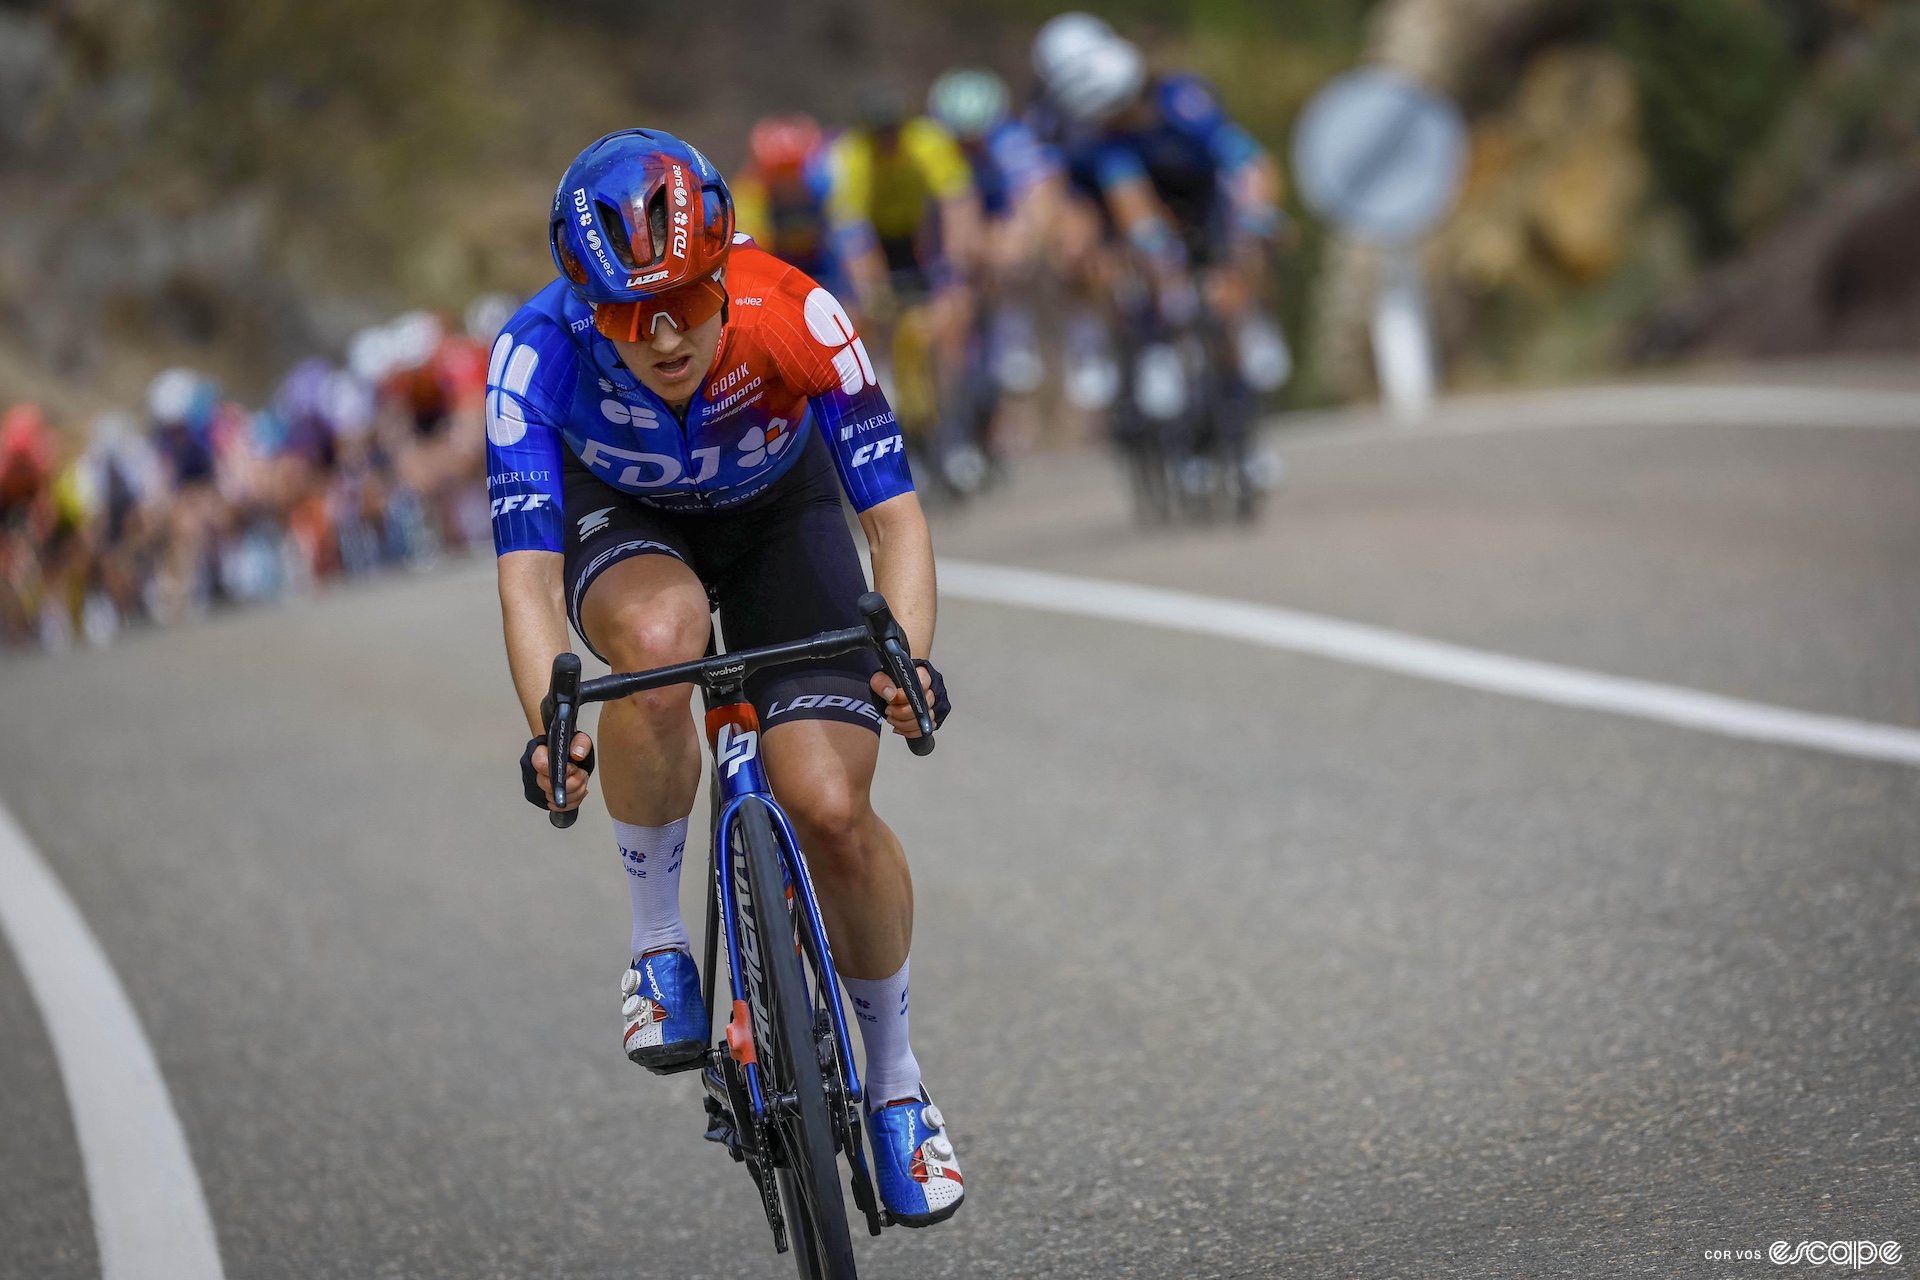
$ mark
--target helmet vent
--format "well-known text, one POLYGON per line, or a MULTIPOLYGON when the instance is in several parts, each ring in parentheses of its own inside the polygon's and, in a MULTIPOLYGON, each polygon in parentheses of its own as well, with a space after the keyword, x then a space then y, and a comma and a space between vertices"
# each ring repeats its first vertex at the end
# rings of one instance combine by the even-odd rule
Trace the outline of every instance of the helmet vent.
POLYGON ((609 245, 618 261, 630 272, 637 269, 634 252, 628 236, 624 220, 618 210, 603 201, 595 201, 600 225, 607 237, 609 245))
POLYGON ((558 261, 565 276, 576 285, 586 285, 589 280, 588 274, 568 244, 564 232, 566 222, 557 220, 550 225, 550 237, 558 261))
POLYGON ((653 249, 652 263, 657 264, 665 258, 669 242, 666 191, 662 188, 655 191, 647 206, 647 219, 650 242, 653 249))

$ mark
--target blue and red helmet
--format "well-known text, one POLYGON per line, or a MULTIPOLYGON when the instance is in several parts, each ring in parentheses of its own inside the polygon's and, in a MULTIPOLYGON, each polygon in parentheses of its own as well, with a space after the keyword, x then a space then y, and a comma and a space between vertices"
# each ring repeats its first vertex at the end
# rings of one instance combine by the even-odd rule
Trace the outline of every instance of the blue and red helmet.
POLYGON ((631 129, 606 135, 579 154, 558 185, 550 218, 550 244, 556 265, 582 300, 596 305, 642 301, 712 278, 724 264, 734 230, 734 203, 721 175, 698 149, 661 130, 631 129))

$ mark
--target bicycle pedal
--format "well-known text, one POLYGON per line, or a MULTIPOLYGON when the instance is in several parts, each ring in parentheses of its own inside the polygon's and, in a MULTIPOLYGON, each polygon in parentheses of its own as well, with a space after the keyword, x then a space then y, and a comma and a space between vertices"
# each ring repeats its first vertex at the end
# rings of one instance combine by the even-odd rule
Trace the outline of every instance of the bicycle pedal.
POLYGON ((628 1055, 630 1061, 645 1068, 655 1075, 666 1076, 704 1068, 708 1064, 707 1051, 703 1048, 687 1057, 660 1061, 644 1056, 661 1052, 658 1048, 634 1049, 628 1055))

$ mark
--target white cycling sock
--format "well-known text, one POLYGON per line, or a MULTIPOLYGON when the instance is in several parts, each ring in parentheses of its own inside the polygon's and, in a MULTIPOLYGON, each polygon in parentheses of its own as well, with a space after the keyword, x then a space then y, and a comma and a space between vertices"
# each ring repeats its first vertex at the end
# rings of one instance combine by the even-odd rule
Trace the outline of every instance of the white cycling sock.
POLYGON ((688 830, 688 818, 660 827, 644 827, 614 820, 613 827, 627 876, 632 910, 631 954, 635 959, 649 952, 671 948, 691 951, 689 937, 681 916, 679 897, 680 872, 688 830))
POLYGON ((909 958, 894 976, 876 981, 842 976, 841 983, 851 997, 866 1051, 862 1082, 870 1111, 900 1099, 919 1097, 921 1086, 920 1067, 910 1047, 908 1028, 908 992, 909 958))

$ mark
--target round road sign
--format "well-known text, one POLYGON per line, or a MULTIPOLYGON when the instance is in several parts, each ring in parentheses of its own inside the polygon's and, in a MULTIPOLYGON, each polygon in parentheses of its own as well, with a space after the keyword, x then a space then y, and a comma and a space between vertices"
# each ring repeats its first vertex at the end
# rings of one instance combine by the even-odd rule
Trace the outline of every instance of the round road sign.
POLYGON ((1457 107, 1398 74, 1381 68, 1366 68, 1338 77, 1313 97, 1298 119, 1291 142, 1294 168, 1305 202, 1317 213, 1359 237, 1384 242, 1406 242, 1431 228, 1446 212, 1456 193, 1466 153, 1466 130, 1457 107))

